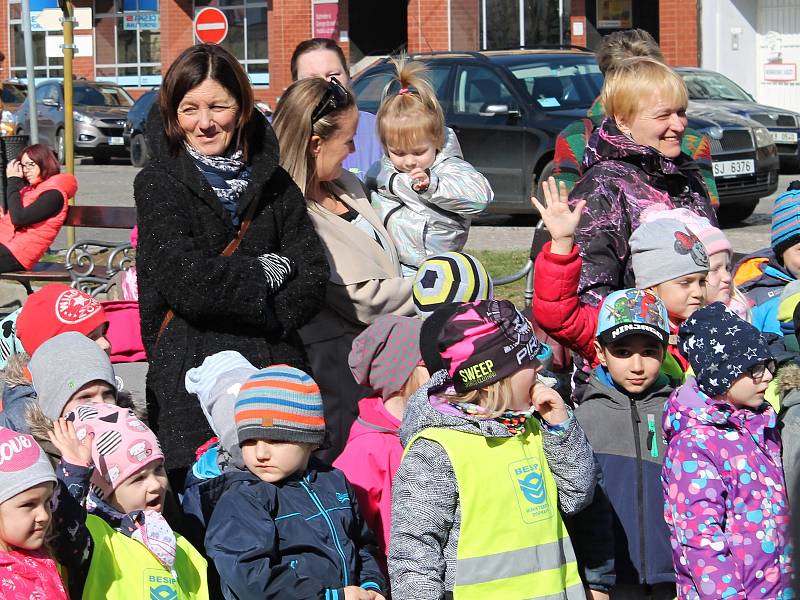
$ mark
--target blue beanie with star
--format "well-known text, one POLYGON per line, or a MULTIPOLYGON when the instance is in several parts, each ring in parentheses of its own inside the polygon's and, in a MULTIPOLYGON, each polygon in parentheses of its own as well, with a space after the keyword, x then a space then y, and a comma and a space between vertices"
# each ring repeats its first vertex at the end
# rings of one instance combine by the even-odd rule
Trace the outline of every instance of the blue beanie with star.
POLYGON ((755 365, 769 361, 774 359, 765 340, 758 329, 741 318, 721 303, 716 302, 694 312, 679 328, 679 348, 692 366, 699 388, 709 396, 714 397, 725 393, 737 379, 755 365))

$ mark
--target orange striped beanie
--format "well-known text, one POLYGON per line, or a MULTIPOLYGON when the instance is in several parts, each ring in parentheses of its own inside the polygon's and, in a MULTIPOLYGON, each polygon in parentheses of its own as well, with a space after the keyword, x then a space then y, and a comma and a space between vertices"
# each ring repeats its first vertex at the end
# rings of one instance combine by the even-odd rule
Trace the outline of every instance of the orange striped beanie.
POLYGON ((235 405, 234 413, 239 445, 249 440, 267 440, 319 444, 323 442, 325 431, 321 394, 317 383, 305 372, 287 365, 273 365, 258 371, 251 375, 240 388, 235 405))

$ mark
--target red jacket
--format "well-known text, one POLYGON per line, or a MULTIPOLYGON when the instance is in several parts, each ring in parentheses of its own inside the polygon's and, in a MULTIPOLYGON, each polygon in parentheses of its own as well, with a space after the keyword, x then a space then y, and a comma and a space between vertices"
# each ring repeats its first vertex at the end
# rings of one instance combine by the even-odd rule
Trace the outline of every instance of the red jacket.
POLYGON ((69 600, 58 572, 56 564, 43 550, 14 550, 0 552, 0 597, 6 600, 28 600, 38 598, 50 600, 69 600))
MULTIPOLYGON (((580 302, 577 292, 582 265, 578 246, 574 245, 569 255, 558 255, 551 252, 551 243, 547 242, 536 258, 534 267, 533 314, 535 320, 544 331, 560 343, 579 354, 591 364, 592 368, 596 367, 598 362, 594 345, 599 317, 599 308, 580 302)), ((688 361, 680 355, 677 346, 670 344, 666 349, 676 360, 685 374, 688 367, 688 361)), ((671 335, 677 334, 677 327, 670 325, 671 335)))

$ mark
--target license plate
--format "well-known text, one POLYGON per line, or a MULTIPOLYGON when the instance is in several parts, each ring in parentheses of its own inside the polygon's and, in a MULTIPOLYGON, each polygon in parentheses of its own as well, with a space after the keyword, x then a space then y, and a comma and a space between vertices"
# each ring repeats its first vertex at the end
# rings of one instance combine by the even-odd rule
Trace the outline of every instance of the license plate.
POLYGON ((713 173, 715 177, 733 177, 741 175, 750 174, 755 172, 754 160, 750 159, 745 160, 738 160, 715 162, 713 164, 713 173))
POLYGON ((124 145, 124 138, 122 137, 118 137, 114 136, 116 137, 110 137, 108 138, 109 142, 109 145, 124 145))
POLYGON ((796 143, 798 140, 798 134, 795 132, 779 132, 771 131, 772 140, 776 143, 796 143))

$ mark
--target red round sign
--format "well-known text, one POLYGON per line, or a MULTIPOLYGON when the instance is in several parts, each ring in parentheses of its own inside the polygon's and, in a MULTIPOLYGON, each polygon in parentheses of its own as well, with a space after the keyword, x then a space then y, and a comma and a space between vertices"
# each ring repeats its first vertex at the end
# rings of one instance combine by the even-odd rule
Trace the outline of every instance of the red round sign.
POLYGON ((194 33, 198 40, 205 43, 220 44, 225 38, 228 31, 228 22, 224 13, 219 9, 212 7, 207 7, 200 10, 196 15, 194 21, 194 33))

